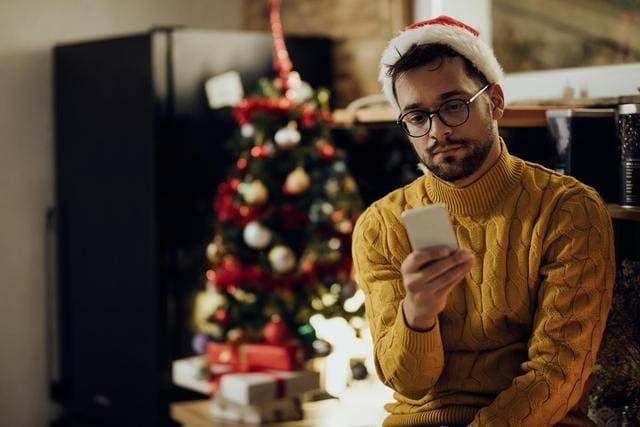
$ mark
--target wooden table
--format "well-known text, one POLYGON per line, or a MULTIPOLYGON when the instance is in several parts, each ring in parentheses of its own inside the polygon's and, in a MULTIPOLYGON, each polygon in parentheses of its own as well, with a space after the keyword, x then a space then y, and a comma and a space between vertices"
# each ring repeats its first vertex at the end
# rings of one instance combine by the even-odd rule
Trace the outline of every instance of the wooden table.
MULTIPOLYGON (((368 381, 362 381, 358 385, 345 394, 339 399, 329 399, 303 403, 304 415, 304 420, 282 422, 265 424, 271 426, 296 427, 380 427, 387 414, 382 405, 392 400, 391 393, 375 384, 368 381)), ((214 418, 209 414, 209 399, 174 403, 170 407, 171 418, 185 427, 246 427, 246 424, 222 420, 214 418)))

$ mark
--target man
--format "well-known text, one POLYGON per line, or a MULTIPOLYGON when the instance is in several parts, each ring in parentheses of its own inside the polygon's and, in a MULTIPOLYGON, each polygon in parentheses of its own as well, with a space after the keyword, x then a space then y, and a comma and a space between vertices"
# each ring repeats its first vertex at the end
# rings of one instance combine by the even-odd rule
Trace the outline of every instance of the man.
POLYGON ((445 16, 411 26, 391 41, 382 58, 380 78, 386 95, 399 114, 399 121, 428 173, 371 205, 360 218, 354 231, 353 255, 360 288, 365 292, 367 313, 374 341, 376 368, 381 380, 396 391, 385 425, 442 425, 507 426, 592 425, 585 413, 585 396, 611 302, 615 266, 611 224, 607 209, 595 191, 573 179, 510 155, 498 134, 497 122, 504 112, 504 95, 499 83, 503 73, 490 48, 478 39, 476 30, 445 16), (402 211, 438 201, 447 205, 461 249, 453 253, 440 247, 412 251, 401 220, 402 211))

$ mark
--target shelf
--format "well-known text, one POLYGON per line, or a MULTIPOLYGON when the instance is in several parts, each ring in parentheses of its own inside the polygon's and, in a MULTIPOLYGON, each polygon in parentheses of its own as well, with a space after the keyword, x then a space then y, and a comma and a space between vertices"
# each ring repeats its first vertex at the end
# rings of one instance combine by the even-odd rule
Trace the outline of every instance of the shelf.
MULTIPOLYGON (((342 125, 351 125, 359 123, 394 123, 396 120, 396 116, 393 110, 389 107, 370 107, 352 111, 344 109, 335 110, 333 115, 336 123, 342 125)), ((518 106, 505 109, 503 117, 498 122, 499 126, 507 128, 538 127, 546 127, 546 107, 522 107, 518 106)))
POLYGON ((606 204, 612 218, 617 219, 635 221, 640 221, 640 207, 624 207, 620 205, 616 204, 606 204))

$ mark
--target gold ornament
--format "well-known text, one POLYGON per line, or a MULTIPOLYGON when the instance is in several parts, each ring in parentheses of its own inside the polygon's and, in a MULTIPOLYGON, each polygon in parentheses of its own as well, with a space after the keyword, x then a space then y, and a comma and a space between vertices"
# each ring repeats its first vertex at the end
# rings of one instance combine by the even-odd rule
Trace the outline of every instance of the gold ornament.
POLYGON ((221 249, 218 244, 217 244, 213 242, 209 243, 206 249, 206 255, 209 262, 216 264, 220 262, 221 256, 221 249))
POLYGON ((344 190, 349 193, 355 193, 357 190, 357 184, 354 179, 350 176, 346 176, 344 179, 343 186, 344 190))
POLYGON ((269 192, 266 186, 259 180, 254 180, 244 189, 244 193, 243 195, 245 202, 251 205, 260 205, 264 204, 267 200, 269 196, 269 192))
POLYGON ((285 183, 285 189, 288 193, 296 195, 300 194, 304 192, 309 188, 310 184, 310 178, 304 168, 299 166, 290 173, 287 177, 285 183))
POLYGON ((278 245, 273 247, 269 253, 268 256, 269 261, 274 271, 278 273, 287 273, 291 271, 295 268, 296 264, 296 257, 294 253, 288 246, 282 245, 278 245))

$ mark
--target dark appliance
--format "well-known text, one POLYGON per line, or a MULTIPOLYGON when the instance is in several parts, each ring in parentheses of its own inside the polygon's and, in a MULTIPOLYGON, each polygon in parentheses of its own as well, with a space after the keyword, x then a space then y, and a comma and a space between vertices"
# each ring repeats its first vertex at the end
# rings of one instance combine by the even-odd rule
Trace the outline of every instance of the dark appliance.
POLYGON ((552 109, 546 111, 547 123, 555 149, 551 158, 552 168, 565 174, 570 175, 597 190, 605 202, 616 203, 620 200, 619 183, 619 153, 615 125, 615 110, 608 108, 577 108, 575 109, 552 109))

